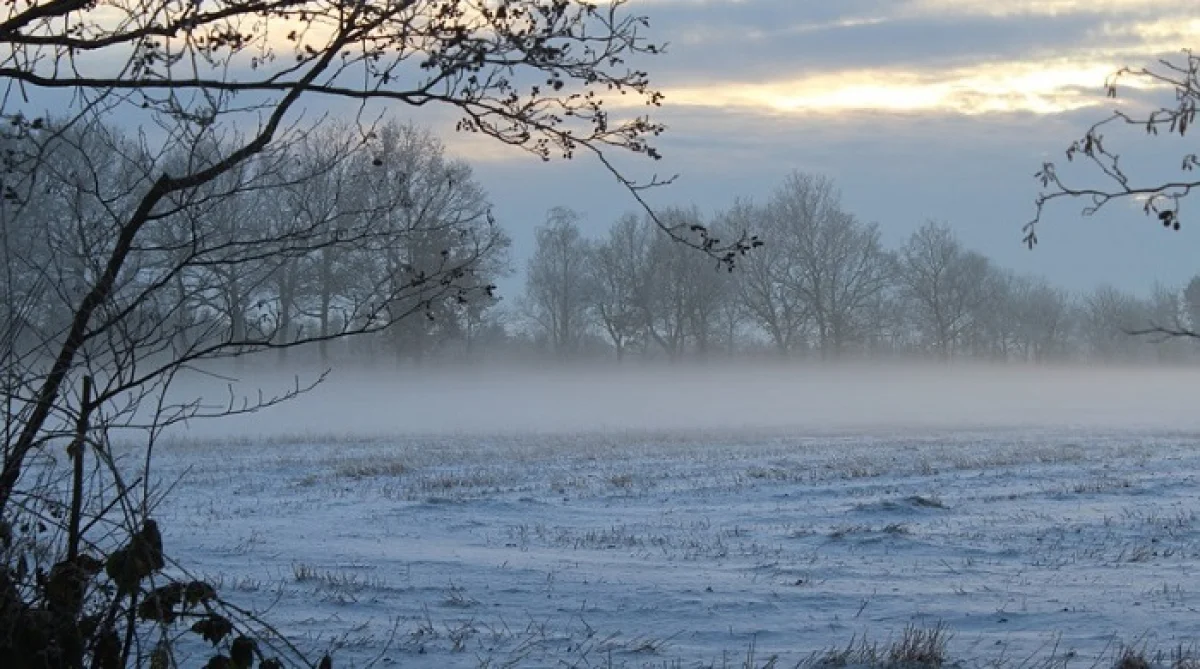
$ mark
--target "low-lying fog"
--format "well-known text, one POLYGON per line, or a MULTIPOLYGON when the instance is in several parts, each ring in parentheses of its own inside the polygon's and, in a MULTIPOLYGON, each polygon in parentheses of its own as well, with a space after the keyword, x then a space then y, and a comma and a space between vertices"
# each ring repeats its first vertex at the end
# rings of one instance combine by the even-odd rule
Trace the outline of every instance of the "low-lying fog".
MULTIPOLYGON (((507 367, 441 369, 385 367, 374 370, 334 368, 325 383, 305 395, 253 415, 192 422, 180 431, 193 438, 299 435, 346 438, 453 432, 470 434, 623 430, 793 430, 799 433, 903 429, 1083 428, 1169 430, 1200 430, 1200 416, 1193 393, 1200 378, 1200 369, 1126 368, 1044 368, 1007 366, 863 365, 817 366, 779 365, 640 367, 631 364, 620 368, 582 366, 536 370, 507 367)), ((279 392, 293 382, 293 375, 243 370, 236 373, 242 393, 279 392)), ((212 403, 229 398, 225 382, 193 377, 175 387, 181 397, 200 395, 212 403)))

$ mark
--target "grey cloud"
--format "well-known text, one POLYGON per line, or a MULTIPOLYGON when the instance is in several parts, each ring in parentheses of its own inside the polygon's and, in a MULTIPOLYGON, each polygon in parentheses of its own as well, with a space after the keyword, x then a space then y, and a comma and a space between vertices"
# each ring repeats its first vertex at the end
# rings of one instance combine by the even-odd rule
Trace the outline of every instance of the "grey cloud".
MULTIPOLYGON (((1099 33, 1106 22, 1118 24, 1151 17, 1140 12, 1117 15, 1088 14, 1007 17, 897 16, 883 22, 852 25, 830 25, 830 21, 886 15, 887 2, 812 3, 783 0, 762 0, 748 3, 684 3, 652 4, 641 8, 651 19, 654 34, 669 42, 667 55, 639 62, 664 86, 715 80, 760 80, 800 76, 838 69, 883 68, 916 68, 970 65, 979 62, 1019 59, 1082 48, 1114 50, 1139 44, 1136 36, 1104 36, 1099 33), (702 34, 704 39, 672 41, 672 35, 702 34)), ((1200 18, 1200 7, 1183 13, 1200 18)), ((1163 51, 1170 52, 1184 45, 1164 45, 1163 51)))

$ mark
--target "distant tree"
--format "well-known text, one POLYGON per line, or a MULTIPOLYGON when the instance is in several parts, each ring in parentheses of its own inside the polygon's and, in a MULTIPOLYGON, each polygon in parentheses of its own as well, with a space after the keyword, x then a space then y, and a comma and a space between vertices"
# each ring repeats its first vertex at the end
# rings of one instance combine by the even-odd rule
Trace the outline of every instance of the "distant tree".
POLYGON ((1156 343, 1155 354, 1159 362, 1171 363, 1180 362, 1187 358, 1191 352, 1191 348, 1183 338, 1170 334, 1174 332, 1190 332, 1189 319, 1186 312, 1182 291, 1157 282, 1151 290, 1147 306, 1147 323, 1140 330, 1148 336, 1149 341, 1156 343))
MULTIPOLYGON (((642 283, 639 293, 639 305, 647 337, 671 360, 679 360, 691 349, 701 356, 708 354, 717 327, 719 307, 732 285, 726 273, 721 272, 709 259, 694 253, 688 253, 686 248, 674 243, 670 237, 654 229, 650 235, 649 254, 645 276, 649 279, 642 283)), ((674 207, 663 210, 659 218, 679 230, 709 229, 697 207, 685 208, 674 207)))
MULTIPOLYGON (((702 359, 709 357, 722 340, 725 327, 722 322, 723 308, 734 296, 734 283, 729 272, 723 272, 714 262, 698 254, 677 254, 681 283, 684 289, 686 331, 696 356, 702 359)), ((689 210, 680 213, 689 223, 690 228, 699 224, 710 230, 729 230, 725 223, 708 224, 697 208, 693 207, 689 210)), ((655 232, 660 241, 655 248, 664 249, 664 242, 670 242, 663 234, 655 232)), ((667 249, 672 252, 678 249, 667 249)))
MULTIPOLYGON (((347 326, 346 304, 366 301, 374 287, 366 278, 363 265, 367 256, 351 245, 335 243, 362 223, 360 219, 370 216, 372 225, 379 225, 380 238, 384 239, 385 219, 392 207, 401 204, 398 200, 379 200, 370 197, 371 182, 386 181, 386 170, 370 164, 375 156, 359 154, 354 160, 336 161, 337 150, 354 136, 351 127, 327 128, 302 139, 293 149, 293 161, 286 169, 284 189, 263 195, 274 201, 266 209, 269 223, 282 232, 295 221, 302 221, 321 235, 325 242, 317 252, 300 256, 285 256, 278 259, 273 270, 280 320, 278 336, 285 341, 298 329, 307 329, 317 335, 320 362, 328 362, 332 334, 347 326), (294 178, 306 174, 312 178, 294 178)), ((387 242, 371 246, 381 250, 395 245, 394 234, 387 242)), ((282 347, 279 355, 286 358, 288 347, 282 347)))
POLYGON ((864 335, 867 354, 873 356, 884 356, 906 353, 915 346, 914 325, 906 307, 906 297, 899 278, 899 264, 894 252, 887 252, 885 261, 890 269, 891 279, 880 293, 875 296, 864 308, 865 331, 864 335))
POLYGON ((962 351, 977 359, 996 361, 1007 361, 1015 350, 1017 338, 1017 324, 1011 312, 1018 286, 1016 275, 991 266, 990 262, 985 281, 990 290, 990 296, 984 307, 974 309, 969 324, 960 337, 962 351))
POLYGON ((1072 326, 1072 312, 1070 299, 1064 292, 1053 287, 1042 278, 1015 277, 1012 281, 1007 304, 1000 314, 1012 323, 1016 357, 1023 360, 1042 362, 1066 356, 1069 349, 1072 326))
POLYGON ((1184 290, 1183 297, 1185 311, 1188 318, 1187 329, 1194 331, 1200 331, 1200 276, 1194 276, 1189 282, 1184 290))
POLYGON ((862 223, 842 208, 839 194, 833 181, 821 176, 796 172, 788 175, 763 207, 741 201, 718 219, 733 227, 753 220, 768 246, 745 261, 735 283, 745 311, 767 335, 778 352, 785 356, 811 339, 823 358, 839 357, 851 344, 864 344, 871 326, 869 315, 890 281, 892 265, 881 243, 877 225, 862 223))
POLYGON ((898 275, 911 310, 910 316, 923 335, 928 346, 940 357, 947 359, 954 357, 964 342, 964 337, 977 322, 989 306, 994 304, 998 293, 997 276, 988 260, 982 255, 964 249, 949 227, 929 221, 911 236, 899 253, 898 275))
POLYGON ((1126 362, 1142 359, 1147 352, 1146 342, 1128 335, 1133 332, 1145 329, 1150 321, 1150 314, 1146 304, 1135 296, 1108 285, 1096 289, 1082 299, 1080 325, 1081 335, 1089 356, 1094 360, 1126 362))
POLYGON ((770 229, 780 235, 791 265, 783 277, 785 287, 802 299, 812 320, 817 347, 823 357, 830 358, 840 356, 848 344, 862 337, 865 312, 891 279, 877 226, 860 222, 852 215, 842 209, 839 193, 831 179, 796 172, 787 178, 768 204, 767 215, 771 220, 770 229))
POLYGON ((744 261, 735 277, 737 294, 748 318, 764 332, 779 355, 785 357, 790 355, 802 342, 812 316, 805 301, 789 279, 794 258, 788 245, 784 241, 783 218, 768 216, 763 208, 742 200, 720 216, 732 226, 753 225, 768 243, 744 261))
MULTIPOLYGON (((487 252, 475 261, 472 279, 478 297, 475 316, 481 316, 485 307, 495 305, 494 296, 481 289, 492 284, 508 271, 509 236, 491 222, 487 195, 466 162, 447 158, 442 142, 427 130, 389 122, 377 131, 381 143, 373 160, 383 160, 376 177, 350 186, 350 190, 368 188, 366 197, 370 202, 390 203, 381 228, 391 236, 391 243, 380 246, 380 252, 362 259, 360 266, 352 268, 353 275, 407 282, 425 276, 436 276, 447 263, 452 264, 471 254, 480 239, 488 239, 487 252)), ((383 334, 394 355, 401 359, 421 359, 442 344, 463 339, 470 299, 439 293, 432 282, 426 282, 427 290, 411 294, 387 307, 391 312, 404 313, 415 310, 425 317, 402 320, 383 334)))
MULTIPOLYGON (((648 276, 654 277, 653 281, 644 283, 639 294, 639 304, 647 337, 670 360, 680 360, 687 349, 694 289, 686 283, 693 277, 691 258, 679 253, 679 249, 671 245, 664 236, 652 235, 650 240, 648 266, 648 276)), ((671 207, 661 214, 674 227, 700 224, 698 211, 671 207)))
MULTIPOLYGON (((714 348, 721 347, 725 356, 732 359, 746 342, 752 328, 752 324, 743 300, 739 284, 741 276, 745 269, 744 260, 735 272, 730 273, 726 272, 719 277, 712 277, 710 272, 709 279, 719 282, 715 287, 717 296, 710 319, 711 343, 714 348)), ((740 227, 744 222, 718 212, 713 219, 711 228, 718 237, 727 236, 740 229, 758 229, 755 227, 740 227)), ((761 250, 747 256, 749 258, 759 255, 761 250)))
POLYGON ((589 305, 593 303, 593 276, 588 270, 591 263, 591 244, 582 235, 578 225, 579 213, 564 207, 558 207, 548 211, 546 223, 535 230, 535 248, 527 266, 525 296, 528 313, 557 355, 564 358, 578 354, 590 324, 587 312, 589 305))
POLYGON ((645 334, 646 320, 643 308, 642 294, 649 289, 655 278, 649 275, 649 256, 655 231, 635 214, 626 214, 616 221, 610 229, 607 238, 595 245, 587 266, 592 288, 588 295, 589 306, 593 315, 613 347, 618 361, 623 360, 630 347, 636 345, 645 334))

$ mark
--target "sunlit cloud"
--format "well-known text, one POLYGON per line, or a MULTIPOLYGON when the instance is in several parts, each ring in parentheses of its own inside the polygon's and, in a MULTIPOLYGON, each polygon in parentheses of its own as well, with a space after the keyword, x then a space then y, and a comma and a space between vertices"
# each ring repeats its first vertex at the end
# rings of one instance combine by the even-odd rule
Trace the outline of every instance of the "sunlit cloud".
POLYGON ((1168 44, 1186 45, 1196 41, 1200 36, 1200 16, 1192 18, 1177 17, 1143 21, 1123 22, 1105 22, 1099 31, 1099 36, 1108 37, 1131 37, 1136 38, 1148 46, 1168 44))
POLYGON ((1035 16, 1064 16, 1088 14, 1101 14, 1153 12, 1162 13, 1163 5, 1157 0, 913 0, 906 3, 897 3, 899 13, 933 14, 941 16, 977 16, 1000 17, 1035 16))
POLYGON ((760 83, 730 82, 708 86, 666 90, 667 104, 709 107, 750 107, 776 113, 834 113, 842 111, 947 112, 966 114, 1021 112, 1049 114, 1071 111, 1105 102, 1101 88, 1105 79, 1118 65, 1113 62, 1060 62, 989 63, 971 67, 942 70, 861 70, 829 73, 795 79, 760 83))
MULTIPOLYGON (((671 28, 663 34, 681 51, 655 81, 665 96, 663 109, 647 109, 639 96, 602 95, 614 119, 647 113, 677 130, 681 118, 698 119, 690 125, 719 126, 718 118, 761 119, 771 126, 794 127, 805 121, 828 123, 860 113, 882 113, 919 121, 925 117, 945 119, 950 115, 994 124, 1026 114, 1066 117, 1073 112, 1116 107, 1141 112, 1165 92, 1147 92, 1149 82, 1126 78, 1117 101, 1105 97, 1104 82, 1123 65, 1140 66, 1189 44, 1200 44, 1200 6, 1168 14, 1157 4, 1143 0, 1013 0, 999 3, 982 0, 853 0, 821 7, 778 0, 633 0, 636 7, 663 19, 671 28), (877 39, 910 40, 910 47, 885 49, 879 66, 869 59, 824 57, 832 38, 856 54, 877 39), (956 34, 941 42, 911 42, 959 29, 979 32, 981 40, 972 41, 956 34), (724 66, 722 57, 733 65, 750 52, 776 68, 724 66), (1033 38, 1014 38, 1027 25, 1044 26, 1033 38)), ((500 163, 523 157, 522 152, 471 135, 450 138, 451 151, 474 161, 500 163)))
MULTIPOLYGON (((1162 14, 1164 5, 1160 0, 878 0, 874 2, 839 3, 831 3, 824 11, 844 11, 843 18, 830 23, 852 25, 861 20, 876 21, 891 18, 901 18, 922 16, 955 17, 983 16, 996 18, 1007 17, 1054 17, 1080 15, 1149 14, 1162 14)), ((640 8, 669 6, 685 8, 715 5, 732 6, 751 12, 771 2, 760 0, 631 0, 631 4, 640 8)), ((802 2, 795 2, 796 14, 803 15, 811 9, 802 2)))
MULTIPOLYGON (((737 34, 738 39, 757 40, 770 39, 785 36, 796 37, 818 32, 841 29, 851 29, 883 24, 889 21, 887 16, 873 16, 851 17, 829 21, 813 22, 799 22, 794 24, 777 26, 766 29, 742 28, 737 34)), ((670 43, 678 45, 697 45, 727 40, 730 36, 731 27, 726 25, 692 25, 673 32, 670 36, 670 43)))

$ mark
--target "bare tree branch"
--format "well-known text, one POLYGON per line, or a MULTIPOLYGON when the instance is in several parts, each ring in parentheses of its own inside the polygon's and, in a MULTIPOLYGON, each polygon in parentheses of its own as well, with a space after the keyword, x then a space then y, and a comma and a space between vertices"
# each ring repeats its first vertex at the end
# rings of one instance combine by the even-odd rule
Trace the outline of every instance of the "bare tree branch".
MULTIPOLYGON (((1143 128, 1148 135, 1177 134, 1182 138, 1195 122, 1200 95, 1200 58, 1190 50, 1183 50, 1183 63, 1161 60, 1155 68, 1123 68, 1109 77, 1104 86, 1108 98, 1116 98, 1119 86, 1130 80, 1132 85, 1153 90, 1167 88, 1174 92, 1174 103, 1139 117, 1118 109, 1093 125, 1066 149, 1067 162, 1083 157, 1085 163, 1099 173, 1101 184, 1095 186, 1077 185, 1062 176, 1057 163, 1045 162, 1036 176, 1043 190, 1035 200, 1035 217, 1023 226, 1023 242, 1031 249, 1037 242, 1037 228, 1044 216, 1047 206, 1060 199, 1081 199, 1088 203, 1081 212, 1086 216, 1091 216, 1115 200, 1141 200, 1144 213, 1157 219, 1165 227, 1179 231, 1182 201, 1200 186, 1200 179, 1174 178, 1140 184, 1121 166, 1121 154, 1109 147, 1103 131, 1110 127, 1123 125, 1143 128)), ((1179 160, 1179 170, 1184 173, 1193 172, 1200 164, 1200 159, 1195 152, 1186 152, 1179 160)))

